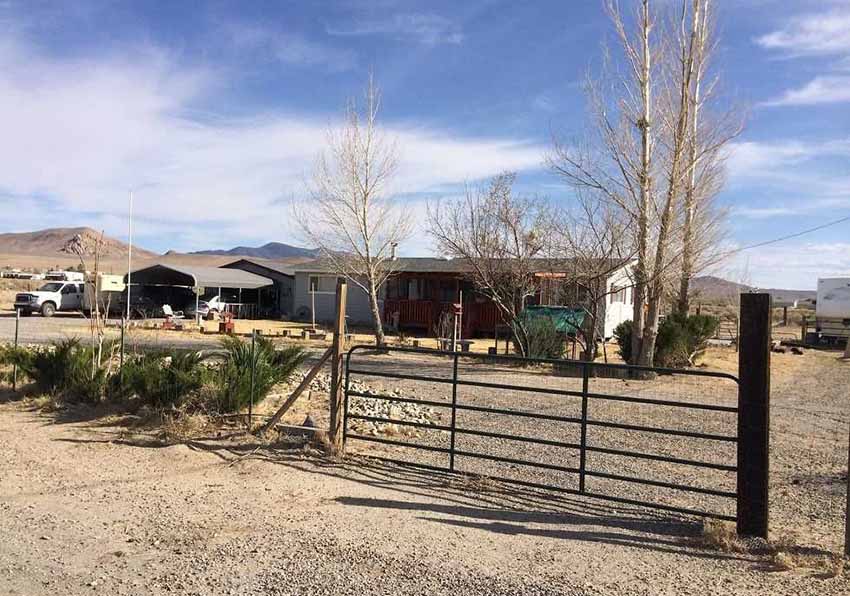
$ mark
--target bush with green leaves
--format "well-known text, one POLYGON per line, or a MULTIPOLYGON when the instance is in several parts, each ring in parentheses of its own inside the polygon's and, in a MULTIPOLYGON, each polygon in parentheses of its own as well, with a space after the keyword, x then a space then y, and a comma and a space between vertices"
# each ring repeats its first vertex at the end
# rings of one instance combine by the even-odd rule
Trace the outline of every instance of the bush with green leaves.
POLYGON ((526 357, 531 358, 561 359, 565 352, 565 345, 563 333, 559 332, 553 318, 544 316, 529 318, 526 324, 526 357))
POLYGON ((673 314, 665 319, 659 327, 656 349, 656 363, 660 366, 676 368, 680 368, 694 365, 697 358, 703 354, 707 346, 708 340, 715 335, 719 322, 717 318, 706 315, 687 315, 673 314))
POLYGON ((156 408, 160 408, 179 405, 192 395, 200 391, 204 384, 207 373, 199 352, 174 350, 165 352, 148 352, 129 359, 124 365, 123 370, 116 373, 110 381, 111 394, 113 398, 137 396, 143 404, 156 408))
POLYGON ((251 390, 253 382, 254 404, 258 403, 265 399, 274 386, 287 380, 305 360, 306 355, 300 347, 290 347, 279 351, 275 350, 273 342, 265 337, 257 337, 253 349, 251 342, 232 337, 227 337, 222 339, 222 344, 226 351, 224 359, 215 375, 215 406, 219 412, 237 412, 247 407, 251 399, 251 390))
POLYGON ((631 362, 632 352, 632 346, 633 324, 632 320, 626 320, 617 325, 614 330, 613 333, 614 338, 618 345, 618 353, 625 363, 631 362))
MULTIPOLYGON (((658 367, 681 368, 694 365, 695 361, 706 349, 708 340, 713 337, 719 324, 718 319, 707 315, 687 315, 673 314, 664 319, 660 324, 656 341, 654 362, 658 367)), ((632 337, 633 329, 632 320, 621 322, 614 330, 614 336, 618 344, 620 356, 628 363, 631 359, 632 337)))
POLYGON ((96 353, 94 348, 82 345, 78 338, 69 338, 50 345, 34 348, 5 348, 0 356, 0 363, 9 366, 17 366, 19 378, 28 379, 33 382, 37 391, 56 397, 61 396, 68 400, 98 403, 104 397, 109 375, 107 369, 96 363, 96 353))

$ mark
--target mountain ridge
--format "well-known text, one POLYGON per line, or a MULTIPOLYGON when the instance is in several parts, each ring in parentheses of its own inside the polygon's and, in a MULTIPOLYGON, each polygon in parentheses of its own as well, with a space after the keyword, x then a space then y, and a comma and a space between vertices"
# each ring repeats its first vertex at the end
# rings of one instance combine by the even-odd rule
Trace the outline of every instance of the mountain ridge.
POLYGON ((255 247, 245 246, 239 246, 229 249, 210 249, 198 251, 193 251, 186 254, 195 255, 206 255, 262 258, 272 260, 296 257, 304 257, 317 258, 320 254, 320 249, 310 249, 291 245, 279 242, 269 242, 263 245, 255 247))

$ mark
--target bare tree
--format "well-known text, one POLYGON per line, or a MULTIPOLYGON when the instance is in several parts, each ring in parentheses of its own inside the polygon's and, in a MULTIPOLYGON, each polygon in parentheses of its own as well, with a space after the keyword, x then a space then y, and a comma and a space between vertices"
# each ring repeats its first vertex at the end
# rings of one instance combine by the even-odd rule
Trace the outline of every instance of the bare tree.
MULTIPOLYGON (((89 300, 89 314, 90 338, 94 353, 91 364, 91 378, 94 379, 97 371, 103 364, 104 355, 103 351, 106 332, 106 321, 110 304, 101 305, 98 293, 98 278, 100 274, 100 254, 103 243, 104 232, 102 230, 95 240, 94 245, 91 249, 91 255, 93 259, 93 267, 90 278, 84 282, 85 290, 83 300, 89 300)), ((76 255, 80 261, 80 270, 84 273, 89 272, 86 260, 88 252, 81 235, 77 234, 64 245, 63 250, 76 255)), ((111 367, 112 352, 109 353, 109 362, 111 367)))
POLYGON ((354 99, 348 103, 342 125, 328 130, 326 150, 319 155, 309 188, 310 202, 296 205, 293 213, 307 241, 320 249, 330 269, 364 291, 368 297, 375 327, 376 343, 385 343, 378 298, 379 290, 394 270, 394 253, 396 246, 411 235, 410 213, 401 209, 394 197, 390 185, 398 169, 399 158, 396 142, 387 138, 379 126, 380 93, 370 76, 362 107, 354 99))
MULTIPOLYGON (((652 365, 659 320, 675 266, 682 263, 683 205, 688 181, 693 180, 692 198, 711 194, 695 186, 716 172, 716 168, 696 169, 701 159, 710 152, 720 155, 719 141, 729 139, 721 136, 713 143, 691 143, 693 97, 701 35, 709 29, 704 27, 704 10, 711 0, 680 0, 675 25, 656 30, 656 20, 648 0, 643 0, 632 18, 625 18, 616 0, 607 0, 606 5, 624 58, 618 62, 607 59, 602 79, 589 79, 587 84, 595 128, 591 142, 579 147, 557 141, 548 161, 552 168, 577 190, 588 194, 618 210, 627 221, 636 261, 634 270, 633 357, 637 364, 652 365)), ((689 221, 693 238, 698 220, 694 209, 689 221)))
POLYGON ((553 149, 547 160, 551 168, 576 190, 595 197, 621 211, 627 221, 636 259, 633 275, 633 291, 634 297, 632 354, 639 355, 644 331, 647 285, 650 278, 649 259, 652 227, 654 220, 656 160, 655 117, 655 90, 659 47, 654 38, 655 20, 649 0, 642 0, 629 26, 617 0, 606 0, 605 7, 616 33, 618 46, 624 57, 624 64, 621 70, 606 50, 602 78, 587 77, 586 86, 593 126, 588 142, 580 144, 568 143, 555 139, 553 149))
POLYGON ((690 309, 690 283, 694 275, 720 259, 718 248, 723 238, 723 225, 726 212, 715 204, 715 199, 724 184, 724 146, 742 131, 743 120, 735 109, 720 111, 714 109, 719 77, 711 73, 711 62, 716 45, 714 4, 713 0, 697 0, 703 15, 698 25, 694 29, 694 68, 690 98, 690 112, 687 150, 689 167, 685 184, 682 227, 681 266, 676 310, 687 316, 690 309))
POLYGON ((606 202, 594 200, 579 193, 577 208, 562 211, 554 218, 551 252, 561 264, 560 269, 566 272, 561 284, 559 303, 583 308, 588 319, 584 327, 584 355, 587 360, 592 361, 598 356, 598 341, 604 338, 604 320, 601 307, 612 294, 626 291, 628 284, 616 286, 607 282, 612 274, 630 264, 635 258, 634 247, 628 236, 627 229, 628 219, 606 202))
POLYGON ((528 337, 526 326, 519 316, 529 298, 535 295, 537 288, 534 277, 540 269, 549 223, 546 205, 536 198, 519 195, 513 192, 516 173, 506 172, 496 176, 486 185, 467 189, 465 196, 458 201, 428 205, 428 230, 445 256, 467 260, 476 290, 495 304, 503 319, 511 328, 517 346, 522 356, 527 353, 528 337))

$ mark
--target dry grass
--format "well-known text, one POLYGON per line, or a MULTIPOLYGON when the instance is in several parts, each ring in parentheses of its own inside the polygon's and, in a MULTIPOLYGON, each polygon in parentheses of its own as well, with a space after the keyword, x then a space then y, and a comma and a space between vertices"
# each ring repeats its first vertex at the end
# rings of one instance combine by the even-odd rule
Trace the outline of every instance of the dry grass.
POLYGON ((36 409, 41 412, 46 413, 57 412, 60 408, 60 404, 58 399, 52 396, 45 394, 29 397, 28 402, 36 409))
POLYGON ((445 485, 446 487, 463 491, 481 493, 496 490, 498 486, 498 482, 488 477, 474 474, 459 474, 449 478, 445 485))
POLYGON ((203 436, 216 427, 205 414, 190 414, 180 411, 173 413, 161 413, 161 421, 160 438, 165 441, 170 443, 177 442, 183 442, 198 438, 203 436))
POLYGON ((740 553, 749 552, 749 546, 738 536, 734 524, 718 520, 705 520, 698 541, 700 546, 707 549, 715 550, 726 553, 740 553))
POLYGON ((702 531, 697 541, 700 547, 725 553, 743 553, 767 556, 767 562, 770 568, 777 571, 812 571, 827 577, 835 577, 843 575, 846 566, 845 559, 839 554, 811 548, 800 545, 796 537, 789 535, 784 535, 766 542, 759 540, 745 540, 738 536, 734 523, 713 520, 706 520, 703 524, 702 531))

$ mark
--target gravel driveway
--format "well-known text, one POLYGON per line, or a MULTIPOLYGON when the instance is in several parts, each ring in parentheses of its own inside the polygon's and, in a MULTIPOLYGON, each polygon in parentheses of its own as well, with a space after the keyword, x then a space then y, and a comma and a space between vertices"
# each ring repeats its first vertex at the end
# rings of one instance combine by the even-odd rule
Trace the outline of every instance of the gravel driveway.
MULTIPOLYGON (((237 437, 215 436, 168 446, 145 433, 132 432, 112 418, 91 418, 86 411, 46 414, 29 411, 24 403, 0 404, 0 537, 0 594, 26 594, 552 594, 850 594, 847 577, 829 578, 810 570, 774 571, 764 557, 704 550, 695 543, 696 523, 641 509, 503 485, 471 482, 459 477, 388 465, 354 456, 344 462, 322 459, 307 451, 260 445, 237 437)), ((848 364, 839 362, 835 354, 809 352, 798 360, 786 359, 789 370, 774 381, 771 478, 771 523, 775 536, 793 531, 804 544, 837 550, 842 531, 844 469, 846 454, 848 364)), ((554 382, 531 373, 523 382, 554 382)))

